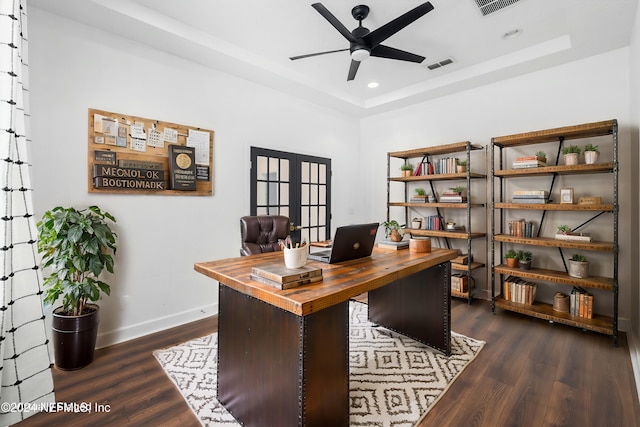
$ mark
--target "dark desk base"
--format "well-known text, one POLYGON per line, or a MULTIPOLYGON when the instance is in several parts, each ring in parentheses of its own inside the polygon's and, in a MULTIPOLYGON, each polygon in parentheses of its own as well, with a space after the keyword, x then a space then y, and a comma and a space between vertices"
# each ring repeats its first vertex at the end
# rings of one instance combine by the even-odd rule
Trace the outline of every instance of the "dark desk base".
MULTIPOLYGON (((242 425, 261 427, 272 426, 339 427, 349 425, 349 331, 348 300, 306 316, 298 316, 230 288, 221 283, 219 288, 218 351, 218 399, 242 425)), ((450 354, 449 262, 432 267, 369 292, 369 314, 371 321, 397 331, 450 354)))

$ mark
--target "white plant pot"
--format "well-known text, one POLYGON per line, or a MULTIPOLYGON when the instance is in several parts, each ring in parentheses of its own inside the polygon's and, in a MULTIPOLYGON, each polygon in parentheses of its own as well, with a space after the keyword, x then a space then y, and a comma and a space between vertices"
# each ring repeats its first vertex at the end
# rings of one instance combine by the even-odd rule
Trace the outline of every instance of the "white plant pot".
POLYGON ((584 153, 585 163, 588 164, 594 164, 596 163, 598 158, 599 152, 595 151, 585 151, 584 153))
POLYGON ((576 153, 571 153, 567 154, 564 154, 564 161, 565 165, 578 165, 579 163, 579 155, 576 153))
POLYGON ((583 262, 569 260, 568 272, 569 276, 577 278, 585 278, 589 277, 589 261, 583 262))

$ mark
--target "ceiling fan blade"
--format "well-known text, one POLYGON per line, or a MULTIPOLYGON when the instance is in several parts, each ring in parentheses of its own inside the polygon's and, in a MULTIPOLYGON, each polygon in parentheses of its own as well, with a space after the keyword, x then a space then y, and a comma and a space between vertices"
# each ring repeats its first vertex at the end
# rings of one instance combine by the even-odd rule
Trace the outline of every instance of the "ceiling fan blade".
POLYGON ((426 2, 409 11, 379 28, 371 32, 363 38, 371 48, 374 48, 385 40, 424 15, 434 9, 434 8, 430 2, 426 2))
POLYGON ((379 45, 371 50, 370 55, 372 56, 391 59, 407 61, 411 62, 420 63, 424 61, 425 57, 408 52, 398 49, 383 45, 379 45))
POLYGON ((349 41, 352 43, 356 43, 356 39, 346 27, 324 6, 320 3, 315 3, 310 5, 315 9, 330 23, 349 41))
POLYGON ((294 60, 306 58, 316 56, 339 52, 351 50, 348 48, 344 48, 346 49, 342 49, 327 51, 314 53, 290 57, 290 60, 294 60))
POLYGON ((351 81, 354 80, 356 74, 360 64, 360 61, 351 60, 351 63, 348 75, 347 81, 351 81))

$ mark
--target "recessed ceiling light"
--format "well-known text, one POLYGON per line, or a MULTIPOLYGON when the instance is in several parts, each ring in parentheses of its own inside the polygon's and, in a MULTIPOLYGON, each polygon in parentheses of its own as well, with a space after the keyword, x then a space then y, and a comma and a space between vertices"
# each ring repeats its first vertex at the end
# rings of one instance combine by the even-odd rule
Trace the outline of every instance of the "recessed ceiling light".
POLYGON ((504 33, 502 36, 503 39, 510 39, 515 38, 521 35, 522 34, 522 30, 520 29, 514 29, 504 33))
POLYGON ((377 88, 379 85, 379 83, 374 81, 368 83, 368 87, 374 89, 372 88, 377 88))

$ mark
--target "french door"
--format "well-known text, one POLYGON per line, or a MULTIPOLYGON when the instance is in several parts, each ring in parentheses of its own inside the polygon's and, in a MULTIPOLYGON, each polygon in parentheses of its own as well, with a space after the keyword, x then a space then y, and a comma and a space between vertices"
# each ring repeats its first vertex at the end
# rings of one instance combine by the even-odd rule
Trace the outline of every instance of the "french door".
POLYGON ((251 166, 250 205, 251 215, 284 215, 289 217, 296 233, 300 233, 300 239, 310 242, 330 239, 331 199, 331 159, 255 147, 251 147, 251 166))

